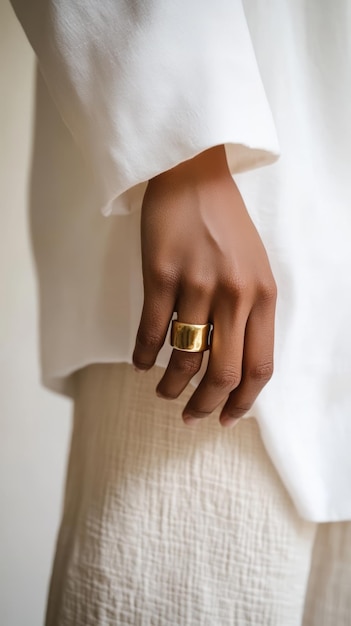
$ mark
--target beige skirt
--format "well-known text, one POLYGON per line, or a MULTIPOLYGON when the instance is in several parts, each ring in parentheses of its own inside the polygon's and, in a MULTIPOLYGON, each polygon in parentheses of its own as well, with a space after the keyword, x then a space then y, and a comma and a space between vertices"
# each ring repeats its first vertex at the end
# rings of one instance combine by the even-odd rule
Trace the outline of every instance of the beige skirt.
POLYGON ((186 390, 180 399, 170 402, 157 398, 154 390, 163 370, 155 368, 147 374, 137 374, 130 365, 119 364, 95 364, 81 370, 75 374, 75 410, 62 522, 59 534, 47 608, 47 626, 100 626, 104 625, 171 626, 351 626, 351 523, 340 523, 317 525, 299 518, 289 497, 266 453, 255 420, 242 420, 234 430, 220 428, 217 414, 192 427, 183 425, 180 415, 191 389, 186 390))

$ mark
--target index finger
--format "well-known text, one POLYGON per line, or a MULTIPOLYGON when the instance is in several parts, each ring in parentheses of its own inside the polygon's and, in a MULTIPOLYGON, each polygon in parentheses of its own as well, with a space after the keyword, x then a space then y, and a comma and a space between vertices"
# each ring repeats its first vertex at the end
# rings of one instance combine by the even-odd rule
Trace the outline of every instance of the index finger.
POLYGON ((145 288, 144 302, 133 355, 133 363, 137 369, 145 371, 151 368, 154 364, 158 354, 165 341, 170 321, 173 314, 175 303, 175 290, 173 286, 165 281, 160 284, 155 281, 145 288))

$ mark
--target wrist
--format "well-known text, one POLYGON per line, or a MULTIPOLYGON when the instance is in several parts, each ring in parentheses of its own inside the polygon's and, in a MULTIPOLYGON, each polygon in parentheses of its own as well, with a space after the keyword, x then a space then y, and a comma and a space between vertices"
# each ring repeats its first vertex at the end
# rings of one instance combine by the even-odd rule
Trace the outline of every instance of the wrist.
POLYGON ((149 183, 154 183, 161 184, 164 182, 173 184, 177 183, 196 185, 197 182, 201 183, 213 179, 230 176, 224 145, 219 145, 210 148, 164 172, 150 179, 149 183))

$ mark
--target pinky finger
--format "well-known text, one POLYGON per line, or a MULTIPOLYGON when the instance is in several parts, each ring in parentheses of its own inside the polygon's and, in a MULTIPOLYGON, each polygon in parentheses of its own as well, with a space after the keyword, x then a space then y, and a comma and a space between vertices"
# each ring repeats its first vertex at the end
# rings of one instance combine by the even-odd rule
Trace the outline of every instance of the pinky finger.
POLYGON ((249 411, 259 394, 270 379, 273 373, 274 324, 274 306, 267 306, 264 311, 262 307, 258 307, 251 312, 247 324, 245 335, 243 362, 243 375, 239 386, 230 394, 228 399, 221 412, 220 421, 223 426, 234 426, 240 418, 249 411))

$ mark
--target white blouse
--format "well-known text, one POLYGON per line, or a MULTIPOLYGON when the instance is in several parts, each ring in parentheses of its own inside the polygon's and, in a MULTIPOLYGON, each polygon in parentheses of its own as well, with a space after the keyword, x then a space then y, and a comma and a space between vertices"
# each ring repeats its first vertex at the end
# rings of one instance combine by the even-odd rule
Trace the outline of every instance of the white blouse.
MULTIPOLYGON (((351 155, 351 0, 269 0, 245 0, 244 9, 240 0, 78 0, 13 0, 13 5, 38 56, 39 64, 31 194, 31 227, 39 280, 42 370, 45 386, 70 396, 70 373, 91 362, 130 362, 143 299, 139 233, 140 207, 148 179, 212 146, 225 143, 229 165, 267 249, 279 290, 275 355, 275 373, 250 413, 258 420, 265 446, 301 515, 313 521, 351 520, 351 155), (279 161, 259 170, 254 168, 275 162, 279 153, 277 133, 281 152, 279 161)), ((161 350, 157 363, 165 366, 171 352, 168 345, 161 350)))

